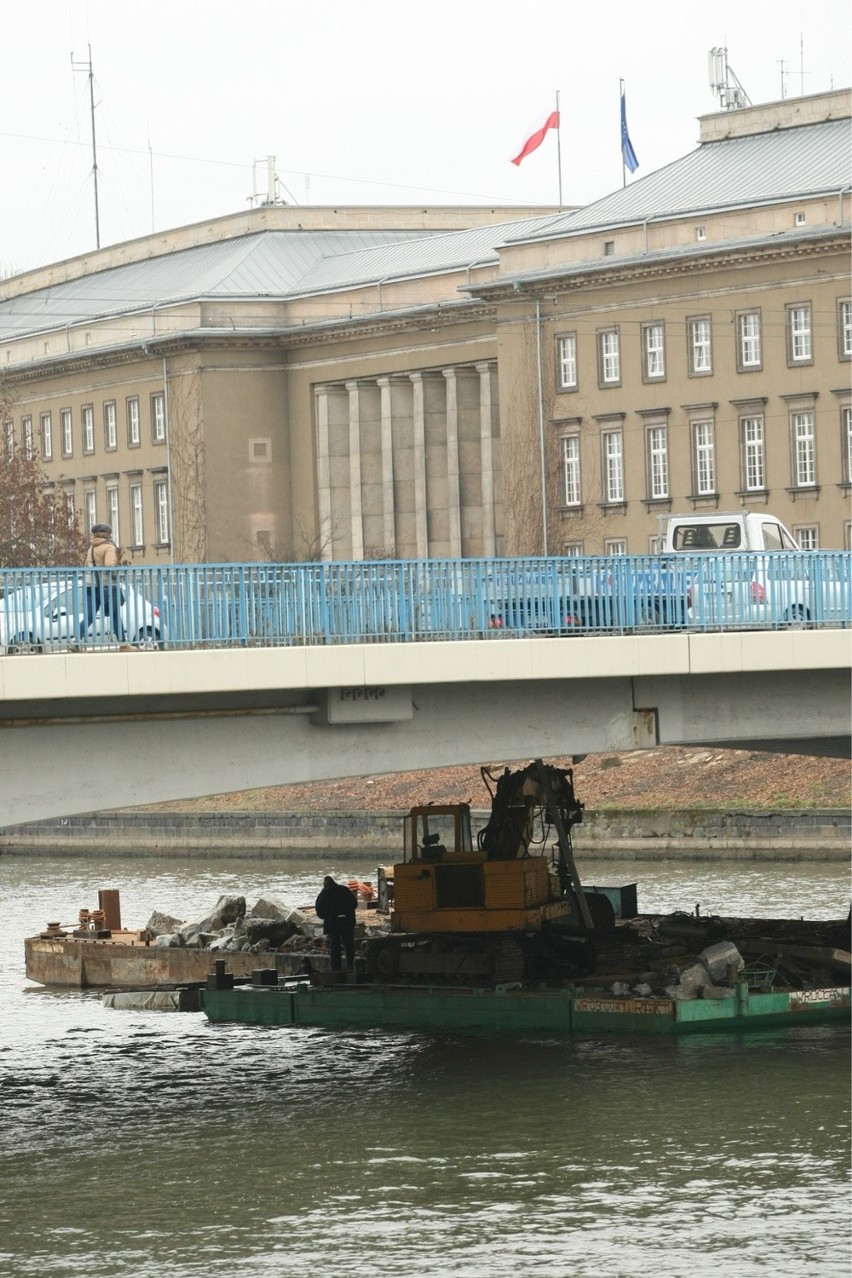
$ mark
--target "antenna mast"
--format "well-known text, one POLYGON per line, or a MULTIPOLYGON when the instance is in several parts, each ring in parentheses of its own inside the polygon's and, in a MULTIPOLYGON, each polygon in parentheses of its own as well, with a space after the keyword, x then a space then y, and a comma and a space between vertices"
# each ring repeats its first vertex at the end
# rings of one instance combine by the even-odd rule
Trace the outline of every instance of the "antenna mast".
POLYGON ((88 44, 88 62, 75 61, 72 53, 71 60, 72 70, 84 70, 88 72, 92 144, 94 195, 96 247, 100 249, 99 209, 98 192, 98 171, 96 149, 95 111, 93 83, 93 71, 91 53, 91 45, 88 44))
POLYGON ((727 60, 728 47, 717 47, 710 50, 708 56, 708 77, 711 91, 718 96, 723 110, 733 110, 752 105, 751 101, 727 60))

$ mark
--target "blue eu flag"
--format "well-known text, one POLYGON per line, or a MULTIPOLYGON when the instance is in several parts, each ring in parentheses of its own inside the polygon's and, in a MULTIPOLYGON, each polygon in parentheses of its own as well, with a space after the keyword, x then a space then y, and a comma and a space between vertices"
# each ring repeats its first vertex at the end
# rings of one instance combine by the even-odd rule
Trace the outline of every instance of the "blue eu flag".
POLYGON ((624 91, 621 95, 621 145, 624 164, 631 174, 640 166, 634 150, 629 136, 626 115, 626 104, 624 91))

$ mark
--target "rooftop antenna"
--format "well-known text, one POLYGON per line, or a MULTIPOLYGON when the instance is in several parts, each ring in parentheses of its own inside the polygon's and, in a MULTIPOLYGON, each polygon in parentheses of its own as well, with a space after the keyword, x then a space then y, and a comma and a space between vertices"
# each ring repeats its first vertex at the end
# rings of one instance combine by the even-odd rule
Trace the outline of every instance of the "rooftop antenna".
POLYGON ((91 53, 91 45, 88 44, 88 62, 75 61, 72 51, 71 60, 72 69, 87 71, 88 75, 89 86, 93 165, 92 169, 94 184, 95 226, 96 242, 96 248, 100 248, 98 185, 98 171, 96 149, 95 110, 93 87, 93 71, 91 53))
POLYGON ((278 192, 280 184, 276 173, 275 166, 276 156, 270 154, 263 160, 254 160, 252 168, 252 194, 248 201, 253 207, 257 206, 266 207, 286 204, 285 200, 279 196, 278 192), (267 172, 267 188, 265 194, 258 192, 257 177, 257 166, 265 163, 267 172))
POLYGON ((710 50, 708 56, 708 75, 711 92, 718 96, 723 110, 740 109, 753 104, 727 60, 728 47, 715 47, 710 50))

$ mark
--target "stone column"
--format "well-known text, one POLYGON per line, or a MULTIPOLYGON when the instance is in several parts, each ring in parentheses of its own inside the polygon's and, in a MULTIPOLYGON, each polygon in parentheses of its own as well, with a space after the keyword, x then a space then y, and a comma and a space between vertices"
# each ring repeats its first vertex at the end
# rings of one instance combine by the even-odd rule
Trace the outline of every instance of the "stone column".
POLYGON ((361 561, 364 556, 363 516, 362 503, 360 415, 359 392, 357 380, 345 383, 348 394, 349 420, 349 465, 350 487, 350 514, 352 559, 361 561))
POLYGON ((416 549, 416 557, 428 557, 428 533, 425 433, 425 412, 423 378, 420 372, 409 374, 412 385, 413 446, 414 458, 415 514, 416 549))
POLYGON ((442 369, 446 384, 446 433, 447 479, 448 535, 450 556, 460 557, 462 553, 459 466, 458 393, 456 369, 451 367, 442 369))
POLYGON ((488 557, 496 554, 496 534, 494 496, 495 478, 492 427, 493 417, 492 386, 491 375, 493 366, 489 363, 476 363, 476 368, 480 378, 481 460, 482 490, 482 523, 483 553, 488 557))
POLYGON ((389 377, 381 377, 376 380, 380 390, 381 420, 381 460, 382 482, 383 535, 384 547, 396 549, 393 453, 392 422, 392 403, 389 377))
POLYGON ((332 525, 329 447, 329 388, 325 386, 318 386, 315 391, 317 479, 320 554, 323 560, 330 560, 332 556, 332 525))

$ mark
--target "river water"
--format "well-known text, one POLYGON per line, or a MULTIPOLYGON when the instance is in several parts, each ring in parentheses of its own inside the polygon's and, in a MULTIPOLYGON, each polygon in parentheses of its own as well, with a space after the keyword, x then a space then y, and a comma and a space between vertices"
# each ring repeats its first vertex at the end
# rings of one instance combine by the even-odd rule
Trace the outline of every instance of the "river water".
MULTIPOLYGON (((381 1278, 561 1278, 848 1277, 850 1256, 849 1033, 845 1027, 817 1027, 672 1041, 633 1039, 568 1041, 212 1026, 201 1015, 107 1011, 96 993, 44 991, 24 978, 23 939, 52 920, 73 921, 80 907, 96 907, 98 887, 120 888, 124 924, 141 927, 155 908, 189 919, 206 913, 222 891, 256 897, 272 890, 295 905, 312 901, 326 872, 372 879, 375 867, 308 861, 287 863, 27 858, 0 857, 0 1273, 13 1278, 97 1274, 99 1278, 189 1278, 237 1274, 294 1278, 326 1272, 381 1278)), ((581 866, 587 883, 639 883, 640 910, 702 907, 702 911, 840 918, 849 906, 845 866, 597 863, 581 866)))

